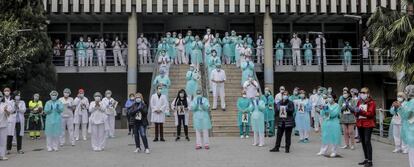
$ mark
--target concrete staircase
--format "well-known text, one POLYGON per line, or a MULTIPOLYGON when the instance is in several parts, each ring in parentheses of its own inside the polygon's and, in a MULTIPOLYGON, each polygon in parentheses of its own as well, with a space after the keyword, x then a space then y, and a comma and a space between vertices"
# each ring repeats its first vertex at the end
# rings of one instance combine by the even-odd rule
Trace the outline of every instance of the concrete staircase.
MULTIPOLYGON (((239 129, 237 126, 237 99, 241 96, 242 86, 241 87, 242 72, 240 68, 236 67, 236 65, 222 65, 222 67, 225 71, 227 79, 225 83, 225 92, 226 110, 224 113, 221 109, 220 103, 220 99, 218 99, 217 111, 211 111, 212 123, 213 126, 212 133, 213 136, 239 136, 239 129)), ((210 92, 209 97, 211 108, 213 103, 213 96, 210 92)))

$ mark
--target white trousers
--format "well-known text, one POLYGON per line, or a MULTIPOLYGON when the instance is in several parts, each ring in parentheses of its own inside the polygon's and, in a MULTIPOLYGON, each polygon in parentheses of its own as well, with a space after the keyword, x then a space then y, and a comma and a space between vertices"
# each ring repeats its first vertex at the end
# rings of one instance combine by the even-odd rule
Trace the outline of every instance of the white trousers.
POLYGON ((106 66, 106 51, 102 49, 97 51, 98 61, 98 65, 101 66, 106 66))
POLYGON ((299 49, 292 49, 292 55, 293 61, 293 65, 296 65, 301 66, 301 50, 299 49))
POLYGON ((264 52, 264 48, 257 48, 256 57, 257 55, 257 63, 263 63, 264 52))
POLYGON ((408 152, 409 160, 410 167, 414 167, 414 148, 409 148, 409 154, 408 152))
POLYGON ((87 57, 86 62, 86 66, 93 66, 93 50, 92 49, 88 49, 86 52, 87 57))
POLYGON ((185 54, 185 50, 186 49, 182 48, 183 49, 177 48, 177 55, 178 63, 181 64, 187 64, 187 62, 185 54))
POLYGON ((107 136, 112 137, 114 137, 115 131, 115 115, 106 115, 108 116, 108 120, 107 121, 109 126, 109 130, 107 136))
MULTIPOLYGON (((321 55, 321 48, 320 47, 318 48, 317 46, 316 51, 316 53, 318 65, 321 65, 320 57, 321 55)), ((325 48, 324 50, 323 48, 323 52, 324 58, 323 56, 324 60, 324 65, 327 65, 326 52, 325 48)))
POLYGON ((114 62, 115 66, 118 66, 118 60, 119 58, 119 62, 121 66, 125 66, 125 64, 123 60, 122 53, 121 55, 121 50, 117 49, 114 49, 113 52, 114 58, 114 62))
POLYGON ((319 131, 322 124, 322 119, 319 113, 315 112, 314 115, 313 120, 314 118, 314 129, 315 131, 319 131))
POLYGON ((75 146, 74 130, 73 117, 69 117, 67 118, 62 118, 62 123, 61 121, 62 129, 62 135, 60 137, 60 144, 63 145, 65 144, 66 140, 66 127, 69 136, 69 140, 73 146, 74 144, 75 146))
POLYGON ((46 136, 46 142, 48 151, 49 150, 53 149, 54 150, 58 150, 59 141, 59 137, 54 137, 46 136))
POLYGON ((218 96, 220 96, 221 108, 224 109, 226 108, 225 101, 225 96, 224 83, 214 83, 212 84, 213 98, 213 109, 216 109, 217 107, 217 101, 218 96))
POLYGON ((73 66, 74 64, 74 56, 72 55, 65 55, 65 66, 73 66))
POLYGON ((255 145, 259 144, 259 145, 263 146, 265 144, 264 139, 264 133, 254 132, 253 143, 255 145))
POLYGON ((106 139, 105 132, 105 124, 91 124, 91 140, 92 148, 95 150, 100 150, 105 148, 106 139))
POLYGON ((3 127, 5 128, 0 128, 0 157, 4 157, 6 153, 7 139, 8 130, 7 127, 3 127))
POLYGON ((324 144, 322 144, 320 151, 320 153, 325 154, 327 153, 329 147, 331 147, 331 153, 333 153, 337 154, 337 145, 329 144, 330 145, 324 144))
POLYGON ((85 63, 86 57, 84 56, 78 56, 78 66, 81 66, 82 67, 86 65, 85 63))
POLYGON ((138 49, 138 53, 140 58, 140 63, 143 64, 147 64, 148 60, 147 62, 148 58, 148 56, 147 49, 138 49))
POLYGON ((196 146, 200 146, 204 145, 205 146, 209 146, 209 130, 207 129, 203 129, 205 130, 196 130, 196 146))
POLYGON ((401 138, 401 131, 402 125, 400 124, 392 124, 393 128, 393 137, 395 145, 395 149, 396 149, 404 151, 408 151, 408 147, 407 146, 403 141, 401 138))
POLYGON ((79 138, 79 129, 81 125, 82 133, 82 137, 85 138, 87 137, 87 124, 85 123, 81 124, 75 124, 74 136, 77 141, 79 138))
POLYGON ((301 140, 308 139, 309 137, 309 131, 303 130, 299 130, 300 141, 301 140))

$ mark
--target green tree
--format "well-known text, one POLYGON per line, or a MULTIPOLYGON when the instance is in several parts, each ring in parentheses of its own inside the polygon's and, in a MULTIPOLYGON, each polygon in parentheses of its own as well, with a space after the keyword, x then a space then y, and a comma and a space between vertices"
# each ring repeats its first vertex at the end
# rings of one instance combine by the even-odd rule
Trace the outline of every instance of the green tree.
POLYGON ((11 1, 1 1, 0 6, 0 87, 10 87, 13 89, 20 89, 25 97, 31 96, 35 92, 41 93, 43 95, 47 95, 50 90, 55 88, 56 80, 56 75, 54 67, 52 63, 52 45, 46 32, 47 25, 47 21, 43 7, 42 0, 15 0, 11 1))

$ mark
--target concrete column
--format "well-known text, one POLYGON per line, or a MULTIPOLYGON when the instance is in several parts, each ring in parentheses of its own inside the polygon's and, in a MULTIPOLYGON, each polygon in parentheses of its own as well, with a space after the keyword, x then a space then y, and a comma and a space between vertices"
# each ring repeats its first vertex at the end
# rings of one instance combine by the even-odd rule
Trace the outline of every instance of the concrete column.
POLYGON ((135 10, 133 10, 129 16, 128 19, 128 61, 127 74, 128 94, 132 93, 136 93, 137 89, 137 47, 136 43, 137 35, 137 16, 135 10))
POLYGON ((273 28, 272 17, 270 16, 269 7, 266 8, 266 13, 264 14, 263 27, 264 47, 264 75, 264 79, 265 83, 264 86, 269 88, 270 90, 274 90, 274 77, 273 50, 273 28))
POLYGON ((396 73, 397 85, 397 91, 399 92, 403 92, 405 88, 405 86, 406 86, 404 82, 401 81, 405 74, 404 72, 398 72, 396 73))

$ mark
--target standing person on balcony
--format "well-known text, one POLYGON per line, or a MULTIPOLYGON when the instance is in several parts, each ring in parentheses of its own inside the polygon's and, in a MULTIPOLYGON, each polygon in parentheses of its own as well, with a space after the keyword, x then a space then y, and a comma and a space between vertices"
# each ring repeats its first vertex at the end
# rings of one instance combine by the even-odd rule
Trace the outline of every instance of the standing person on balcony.
POLYGON ((124 41, 126 40, 122 41, 121 49, 121 53, 123 58, 123 61, 124 59, 127 64, 128 60, 128 45, 126 41, 124 41))
POLYGON ((371 136, 373 129, 376 125, 375 121, 376 117, 375 118, 376 112, 376 104, 375 102, 370 95, 369 88, 365 87, 361 89, 360 94, 360 99, 357 104, 356 114, 355 114, 357 118, 357 122, 356 124, 358 128, 360 138, 362 146, 364 153, 364 157, 366 159, 362 162, 358 164, 360 165, 365 165, 365 167, 369 167, 373 166, 372 159, 372 151, 371 136))
POLYGON ((56 39, 54 44, 53 47, 53 53, 55 57, 59 57, 61 54, 62 45, 59 39, 56 39))
POLYGON ((321 129, 322 129, 322 135, 321 133, 322 139, 322 144, 319 153, 317 153, 318 156, 325 155, 327 152, 330 145, 331 147, 331 152, 330 157, 333 158, 337 156, 337 148, 341 143, 341 131, 339 118, 341 110, 339 106, 331 95, 324 96, 327 97, 325 102, 326 102, 321 109, 320 113, 323 118, 323 121, 321 129))
POLYGON ((24 129, 25 119, 24 114, 26 111, 26 107, 25 103, 22 99, 21 101, 21 96, 20 91, 14 91, 13 93, 14 97, 10 104, 14 109, 13 111, 10 111, 10 115, 8 118, 9 125, 8 129, 7 144, 7 150, 9 153, 12 148, 12 144, 13 138, 15 138, 17 142, 17 153, 20 154, 25 154, 22 150, 22 138, 24 135, 24 129))
POLYGON ((304 51, 305 49, 304 54, 304 56, 307 67, 308 66, 312 65, 313 53, 312 54, 313 47, 311 43, 309 42, 309 38, 306 38, 306 41, 304 45, 303 46, 304 51))
POLYGON ((323 45, 323 51, 322 51, 324 58, 323 56, 324 61, 325 62, 323 62, 326 67, 327 63, 326 54, 326 50, 325 43, 326 45, 326 40, 323 35, 319 34, 317 38, 315 39, 316 47, 316 57, 317 61, 316 61, 318 65, 321 65, 321 48, 323 45), (321 42, 322 39, 322 44, 321 42))
POLYGON ((99 42, 97 42, 96 46, 97 50, 98 64, 98 66, 106 66, 106 50, 105 50, 107 46, 106 42, 105 42, 103 37, 101 37, 99 42))
POLYGON ((251 63, 254 63, 253 58, 253 52, 251 48, 250 48, 246 42, 245 44, 244 42, 243 47, 241 51, 241 56, 240 65, 245 62, 246 62, 248 58, 253 62, 251 63))
POLYGON ((73 121, 75 125, 74 136, 76 141, 80 140, 79 139, 79 129, 81 125, 82 132, 82 136, 84 141, 88 140, 87 139, 87 133, 88 115, 89 101, 87 97, 85 97, 85 91, 82 89, 80 89, 79 88, 77 97, 74 100, 73 105, 76 106, 74 114, 74 121, 73 121))
POLYGON ((241 139, 245 138, 249 138, 250 123, 251 113, 253 110, 253 105, 251 99, 247 97, 246 92, 247 91, 243 91, 242 93, 242 97, 239 97, 237 101, 238 116, 238 120, 237 123, 240 130, 240 137, 241 139))
POLYGON ((200 76, 198 71, 193 64, 192 64, 186 74, 186 78, 187 82, 186 85, 186 89, 185 89, 189 98, 190 98, 190 101, 195 97, 196 93, 196 92, 199 88, 198 81, 199 81, 201 76, 200 76))
POLYGON ((408 150, 409 157, 409 161, 410 167, 414 167, 414 99, 413 101, 414 95, 414 85, 408 85, 405 89, 405 91, 407 95, 409 100, 402 106, 402 111, 400 111, 402 124, 402 130, 401 128, 402 133, 401 136, 403 140, 403 142, 407 144, 409 151, 408 150))
POLYGON ((291 137, 292 130, 295 125, 294 118, 294 106, 293 101, 289 100, 288 91, 284 91, 282 94, 282 100, 278 102, 277 103, 275 107, 275 112, 277 125, 278 127, 277 134, 276 143, 274 148, 269 151, 272 152, 279 152, 281 141, 284 133, 285 137, 285 153, 290 153, 291 137))
POLYGON ((163 88, 162 86, 157 86, 157 92, 152 95, 151 98, 150 102, 151 110, 151 122, 155 124, 155 134, 153 142, 158 142, 160 138, 160 141, 165 142, 164 136, 163 125, 165 121, 165 115, 167 111, 167 108, 169 108, 168 97, 161 93, 163 88))
POLYGON ((275 51, 276 49, 275 54, 276 64, 277 66, 282 65, 283 65, 284 49, 284 44, 280 38, 278 38, 276 43, 275 46, 275 51))
POLYGON ((250 98, 252 99, 253 107, 253 111, 251 115, 252 129, 254 133, 253 146, 263 147, 265 144, 264 138, 265 132, 264 114, 266 107, 265 103, 264 101, 260 99, 260 95, 258 92, 254 98, 250 98))
POLYGON ((68 42, 67 40, 67 44, 64 46, 65 54, 65 59, 64 63, 65 67, 69 66, 73 66, 74 64, 74 58, 75 54, 74 51, 74 47, 69 40, 68 42))
POLYGON ((222 55, 223 51, 222 46, 223 44, 221 40, 219 32, 218 34, 217 32, 213 41, 213 49, 216 50, 217 54, 217 57, 221 60, 219 61, 224 62, 224 59, 221 58, 223 58, 222 55))
MULTIPOLYGON (((254 66, 255 66, 252 60, 250 58, 252 57, 247 57, 246 61, 241 64, 242 74, 242 78, 241 83, 242 87, 246 81, 247 81, 249 76, 254 76, 254 66)), ((256 94, 252 95, 254 97, 255 95, 256 94)))
POLYGON ((252 36, 251 38, 249 34, 246 34, 246 35, 243 40, 246 45, 247 43, 247 47, 250 49, 251 53, 250 55, 254 55, 254 42, 252 36))
POLYGON ((118 60, 121 66, 125 66, 124 60, 123 60, 121 47, 122 43, 119 39, 117 35, 112 43, 114 60, 114 65, 117 66, 118 66, 118 60))
POLYGON ((140 59, 140 64, 147 64, 148 62, 148 56, 147 49, 149 45, 149 43, 146 37, 145 38, 143 33, 140 33, 140 35, 137 40, 138 55, 140 59))
POLYGON ((299 90, 299 98, 295 104, 295 121, 296 129, 299 133, 300 139, 299 143, 308 143, 309 141, 309 133, 311 129, 310 122, 310 118, 311 106, 312 106, 309 100, 306 96, 306 92, 303 90, 299 90))
POLYGON ((354 110, 358 100, 354 100, 350 94, 349 90, 344 90, 343 93, 342 97, 343 99, 341 103, 338 104, 341 108, 341 112, 340 121, 342 125, 344 137, 345 145, 341 148, 344 149, 348 149, 354 150, 355 148, 354 127, 355 129, 356 119, 354 114, 354 110))
POLYGON ((239 42, 239 40, 237 34, 235 30, 232 30, 231 33, 230 40, 231 40, 230 44, 232 56, 231 54, 231 64, 235 64, 237 63, 236 50, 236 46, 239 42))
POLYGON ((84 41, 83 37, 80 37, 78 42, 76 43, 76 47, 78 59, 78 66, 82 67, 86 65, 86 59, 85 61, 87 54, 86 56, 86 51, 87 45, 84 41))
POLYGON ((147 126, 149 125, 147 117, 148 113, 148 107, 146 103, 144 101, 141 93, 136 93, 136 97, 137 97, 134 101, 136 102, 132 103, 132 105, 129 114, 128 112, 129 117, 133 118, 134 123, 134 139, 136 147, 135 153, 139 153, 141 151, 140 140, 140 136, 143 143, 145 149, 145 153, 148 154, 150 153, 147 137, 147 126))
POLYGON ((58 151, 59 141, 59 137, 60 137, 62 133, 61 120, 61 114, 64 110, 64 106, 63 106, 62 102, 57 99, 58 95, 58 91, 51 91, 50 96, 51 98, 52 99, 46 102, 44 111, 46 115, 45 130, 47 149, 48 152, 54 151, 58 151))
POLYGON ((185 56, 188 63, 189 64, 191 64, 192 61, 191 56, 192 50, 192 46, 191 46, 193 42, 195 39, 193 35, 192 36, 192 32, 193 31, 189 30, 186 35, 184 39, 185 47, 185 56))
POLYGON ((257 40, 256 41, 256 51, 257 63, 262 64, 263 64, 264 60, 264 40, 262 36, 263 35, 259 35, 257 40))
POLYGON ((347 41, 346 40, 345 45, 343 49, 344 65, 346 66, 350 66, 352 61, 352 47, 351 47, 349 42, 347 41))
POLYGON ((176 40, 176 32, 173 32, 172 37, 170 32, 167 32, 166 37, 167 47, 167 51, 168 55, 170 58, 172 63, 177 64, 178 64, 177 56, 176 43, 175 44, 176 40))
POLYGON ((178 93, 176 98, 175 98, 171 104, 171 108, 174 112, 175 120, 175 124, 177 128, 177 136, 175 140, 176 141, 180 140, 181 134, 181 126, 184 126, 184 131, 186 140, 189 141, 190 141, 188 134, 189 113, 190 105, 191 101, 189 97, 187 97, 187 95, 184 89, 181 89, 178 93))
POLYGON ((37 93, 35 93, 32 100, 29 101, 29 108, 30 112, 27 123, 27 130, 29 130, 29 135, 32 140, 36 139, 39 140, 40 140, 40 134, 44 124, 42 116, 43 114, 43 104, 41 100, 39 99, 40 97, 41 96, 37 93))
POLYGON ((265 136, 269 137, 273 137, 275 134, 275 124, 274 117, 275 119, 274 104, 274 99, 270 89, 267 86, 264 90, 264 95, 261 96, 261 100, 265 102, 266 110, 265 108, 264 114, 265 128, 269 130, 266 130, 265 136))
POLYGON ((202 41, 204 44, 204 53, 203 51, 204 57, 207 53, 206 50, 207 52, 206 48, 211 47, 212 41, 214 40, 214 36, 215 35, 211 34, 211 29, 209 28, 206 29, 206 34, 204 36, 202 41))
POLYGON ((70 97, 71 92, 70 89, 66 88, 65 88, 63 92, 63 97, 59 98, 59 100, 63 105, 64 108, 62 113, 61 114, 61 119, 62 133, 60 137, 60 146, 62 146, 65 144, 66 136, 66 130, 67 128, 69 139, 69 140, 72 146, 75 146, 74 129, 74 117, 73 110, 75 106, 74 105, 74 101, 72 97, 70 97))
POLYGON ((408 153, 408 149, 405 143, 402 139, 401 141, 402 132, 401 134, 402 128, 401 113, 403 109, 403 106, 405 106, 407 102, 406 101, 406 95, 402 92, 398 92, 397 96, 397 100, 392 103, 392 108, 391 106, 390 112, 393 116, 391 121, 391 125, 389 133, 390 134, 392 133, 393 138, 395 146, 393 153, 398 153, 403 152, 401 153, 407 154, 408 153))
POLYGON ((107 116, 107 122, 109 127, 108 132, 109 133, 105 135, 109 137, 110 138, 114 138, 115 136, 115 118, 117 114, 116 110, 118 103, 113 97, 112 99, 112 91, 110 90, 106 90, 105 92, 105 96, 102 100, 102 104, 103 104, 105 109, 105 113, 107 116))
POLYGON ((230 37, 228 32, 225 32, 225 35, 222 40, 223 46, 223 60, 225 64, 231 64, 231 59, 232 61, 233 57, 232 44, 231 46, 232 41, 230 37))
POLYGON ((191 103, 191 110, 193 113, 193 126, 196 133, 196 150, 202 149, 203 144, 205 149, 210 149, 209 142, 209 131, 212 127, 209 112, 209 107, 210 107, 208 99, 202 96, 202 92, 201 90, 197 90, 197 94, 196 96, 191 103))
POLYGON ((198 35, 195 36, 195 41, 193 41, 191 45, 192 49, 191 54, 191 64, 195 65, 196 67, 197 69, 201 63, 202 65, 203 63, 203 57, 202 52, 203 48, 203 44, 200 40, 198 35))
MULTIPOLYGON (((241 60, 244 55, 241 54, 243 54, 244 46, 243 48, 244 40, 243 42, 242 37, 240 34, 237 38, 237 40, 235 42, 235 51, 234 49, 235 56, 236 66, 239 67, 240 67, 241 63, 242 63, 241 60)), ((244 59, 243 60, 244 62, 244 59)))
POLYGON ((168 46, 166 38, 161 38, 161 39, 158 43, 156 54, 156 55, 160 55, 161 50, 162 51, 166 52, 167 53, 165 53, 168 58, 169 58, 171 57, 167 54, 170 54, 166 51, 168 50, 168 46))
POLYGON ((258 82, 255 80, 254 80, 252 75, 249 75, 247 80, 244 82, 243 86, 243 90, 245 91, 248 98, 254 98, 258 92, 259 86, 258 82))
POLYGON ((180 34, 179 32, 178 37, 175 42, 175 45, 177 50, 177 54, 178 64, 187 64, 187 60, 185 54, 185 40, 183 38, 181 32, 180 34))
POLYGON ((169 76, 169 71, 171 64, 171 60, 167 55, 166 57, 166 52, 163 50, 161 50, 158 58, 159 69, 160 71, 164 71, 167 76, 169 76))
POLYGON ((367 40, 365 36, 363 36, 362 45, 362 50, 363 48, 362 53, 363 59, 368 59, 369 57, 369 50, 370 44, 368 40, 367 40))
POLYGON ((290 41, 291 47, 292 45, 292 49, 293 65, 296 66, 301 66, 302 62, 301 61, 301 47, 302 43, 301 39, 297 36, 297 33, 295 33, 294 32, 293 37, 290 41))
POLYGON ((210 79, 212 83, 213 99, 213 105, 212 110, 216 110, 217 108, 217 99, 219 95, 220 97, 220 99, 222 111, 226 111, 225 94, 225 88, 226 75, 224 70, 222 69, 221 68, 221 64, 217 64, 216 67, 216 69, 212 71, 211 77, 210 79))
POLYGON ((86 48, 87 48, 86 53, 86 66, 93 66, 93 58, 94 50, 95 46, 90 37, 87 37, 86 48))

